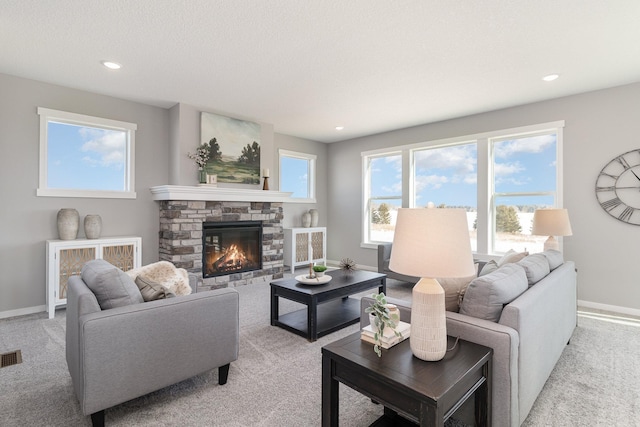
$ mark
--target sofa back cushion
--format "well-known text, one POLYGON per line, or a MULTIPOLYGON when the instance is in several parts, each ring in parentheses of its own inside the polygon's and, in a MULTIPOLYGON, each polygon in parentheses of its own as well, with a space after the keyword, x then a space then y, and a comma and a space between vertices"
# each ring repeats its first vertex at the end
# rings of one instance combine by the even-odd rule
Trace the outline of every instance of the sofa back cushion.
POLYGON ((564 261, 562 252, 555 250, 547 250, 541 253, 547 258, 551 272, 564 263, 564 261))
POLYGON ((464 295, 460 308, 460 313, 477 318, 498 322, 504 305, 509 303, 528 289, 528 283, 526 274, 524 268, 520 265, 513 263, 507 263, 493 272, 475 279, 469 284, 464 295))
POLYGON ((102 310, 144 302, 143 298, 134 281, 126 273, 104 260, 98 259, 87 262, 83 267, 81 273, 81 277, 88 287, 94 294, 102 310))
POLYGON ((550 273, 549 263, 546 257, 541 253, 535 253, 527 256, 517 263, 524 268, 528 282, 528 285, 531 286, 541 280, 550 273))
POLYGON ((459 305, 468 285, 475 278, 475 274, 471 276, 459 278, 436 278, 444 290, 445 294, 445 311, 459 312, 459 305))

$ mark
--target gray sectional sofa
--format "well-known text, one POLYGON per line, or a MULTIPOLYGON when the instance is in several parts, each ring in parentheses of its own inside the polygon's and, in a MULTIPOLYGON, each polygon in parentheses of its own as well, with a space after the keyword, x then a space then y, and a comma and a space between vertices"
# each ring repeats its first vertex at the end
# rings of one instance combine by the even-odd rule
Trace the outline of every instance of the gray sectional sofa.
MULTIPOLYGON (((446 312, 448 335, 490 347, 494 350, 493 363, 492 417, 494 426, 518 426, 523 423, 573 333, 577 323, 576 269, 573 262, 564 260, 558 251, 548 253, 530 255, 518 262, 505 265, 488 274, 473 280, 468 286, 458 312, 446 312), (500 298, 513 299, 503 304, 500 298)), ((387 299, 400 307, 402 321, 410 322, 410 301, 387 299)), ((372 298, 362 298, 361 326, 367 326, 368 318, 363 311, 370 303, 372 298)))

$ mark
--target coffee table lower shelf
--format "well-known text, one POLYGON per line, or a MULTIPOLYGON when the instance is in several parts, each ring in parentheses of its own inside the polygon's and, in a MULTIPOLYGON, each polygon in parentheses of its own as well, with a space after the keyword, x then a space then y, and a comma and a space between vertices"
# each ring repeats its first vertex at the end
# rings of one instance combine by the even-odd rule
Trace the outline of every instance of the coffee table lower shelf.
MULTIPOLYGON (((317 338, 326 335, 358 322, 360 319, 360 301, 353 298, 344 298, 325 302, 317 305, 317 338)), ((309 306, 305 308, 285 314, 280 315, 275 321, 275 325, 283 328, 306 338, 309 338, 308 317, 309 306)))

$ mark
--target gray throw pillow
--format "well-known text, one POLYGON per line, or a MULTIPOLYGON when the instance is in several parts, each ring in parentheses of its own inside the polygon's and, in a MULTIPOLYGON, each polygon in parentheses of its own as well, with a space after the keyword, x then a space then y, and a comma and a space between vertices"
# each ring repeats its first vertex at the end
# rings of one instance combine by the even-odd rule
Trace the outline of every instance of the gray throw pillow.
POLYGON ((541 253, 547 258, 549 265, 551 271, 552 271, 564 263, 563 255, 562 252, 555 250, 547 250, 541 253))
POLYGON ((508 263, 493 272, 475 279, 470 283, 466 290, 464 297, 460 306, 460 313, 477 318, 498 322, 504 305, 511 302, 528 289, 528 283, 524 268, 518 264, 508 263))
POLYGON ((497 261, 493 260, 488 260, 482 268, 478 276, 483 276, 492 272, 498 269, 497 261))
POLYGON ((161 299, 175 297, 175 294, 160 284, 140 275, 136 277, 135 282, 145 302, 161 299))
POLYGON ((524 269, 526 274, 529 286, 531 286, 542 279, 550 273, 549 263, 544 255, 539 253, 529 255, 518 262, 517 264, 521 265, 524 269))
POLYGON ((144 302, 141 294, 133 280, 123 271, 104 260, 99 259, 87 262, 83 267, 81 273, 81 278, 95 295, 102 310, 104 310, 127 305, 136 304, 144 302))

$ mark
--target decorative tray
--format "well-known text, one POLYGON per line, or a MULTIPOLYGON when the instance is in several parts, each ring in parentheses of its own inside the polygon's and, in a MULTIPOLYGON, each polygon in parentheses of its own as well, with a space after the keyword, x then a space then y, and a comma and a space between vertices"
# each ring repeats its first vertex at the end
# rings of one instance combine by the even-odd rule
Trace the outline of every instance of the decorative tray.
POLYGON ((301 283, 308 285, 320 285, 328 283, 332 278, 332 276, 326 274, 320 277, 313 278, 309 279, 307 274, 303 275, 295 276, 295 280, 296 280, 301 283))

